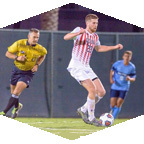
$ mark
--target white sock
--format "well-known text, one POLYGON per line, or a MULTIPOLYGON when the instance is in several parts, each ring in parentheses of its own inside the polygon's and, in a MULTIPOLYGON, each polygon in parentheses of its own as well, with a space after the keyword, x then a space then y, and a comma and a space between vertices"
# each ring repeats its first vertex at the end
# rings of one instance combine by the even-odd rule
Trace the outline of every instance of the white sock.
MULTIPOLYGON (((81 111, 85 113, 86 112, 88 111, 88 106, 87 102, 81 107, 81 111)), ((96 94, 95 99, 95 104, 96 104, 104 97, 101 97, 96 94)))
POLYGON ((91 121, 95 118, 94 114, 95 106, 95 100, 93 100, 88 97, 87 99, 88 113, 90 122, 91 121))
POLYGON ((81 107, 81 111, 85 113, 87 112, 88 108, 87 102, 81 107))
POLYGON ((96 94, 95 99, 95 104, 96 104, 104 97, 101 97, 96 94))

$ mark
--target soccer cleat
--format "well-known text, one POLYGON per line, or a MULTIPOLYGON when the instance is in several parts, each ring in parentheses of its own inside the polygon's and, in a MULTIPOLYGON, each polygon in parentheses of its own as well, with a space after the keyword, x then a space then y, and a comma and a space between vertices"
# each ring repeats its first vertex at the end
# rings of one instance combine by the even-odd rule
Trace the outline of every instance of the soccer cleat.
POLYGON ((90 120, 90 124, 96 126, 101 126, 100 122, 95 118, 91 121, 90 120))
POLYGON ((2 111, 1 113, 0 111, 0 115, 1 115, 5 116, 6 114, 2 111))
POLYGON ((12 115, 11 116, 12 118, 16 118, 17 117, 19 112, 23 107, 23 106, 20 102, 18 108, 14 108, 12 111, 12 115))
POLYGON ((77 111, 78 115, 80 115, 85 123, 88 124, 90 124, 90 120, 89 122, 87 115, 87 112, 85 112, 85 113, 81 111, 81 108, 78 108, 77 111))

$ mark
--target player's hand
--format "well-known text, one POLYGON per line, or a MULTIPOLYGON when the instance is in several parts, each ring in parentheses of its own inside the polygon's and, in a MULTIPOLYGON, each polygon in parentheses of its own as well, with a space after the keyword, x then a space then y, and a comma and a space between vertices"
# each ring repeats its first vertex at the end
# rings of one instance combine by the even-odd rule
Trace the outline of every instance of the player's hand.
POLYGON ((18 56, 16 60, 19 61, 23 62, 26 61, 26 56, 18 56))
POLYGON ((132 79, 128 76, 126 76, 126 81, 128 81, 132 79))
POLYGON ((114 80, 112 79, 110 79, 110 83, 113 84, 114 82, 114 80))
POLYGON ((31 70, 32 72, 36 72, 38 69, 38 65, 35 65, 31 70))
POLYGON ((121 50, 122 48, 123 50, 123 45, 122 44, 118 44, 116 45, 117 49, 121 50))
POLYGON ((79 34, 82 34, 86 32, 86 30, 82 28, 81 29, 79 32, 79 34))

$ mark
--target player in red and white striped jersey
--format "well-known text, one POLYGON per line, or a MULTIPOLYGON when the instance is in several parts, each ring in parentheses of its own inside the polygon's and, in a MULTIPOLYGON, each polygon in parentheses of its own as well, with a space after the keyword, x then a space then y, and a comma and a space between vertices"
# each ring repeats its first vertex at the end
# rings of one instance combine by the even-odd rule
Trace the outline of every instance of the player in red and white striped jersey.
MULTIPOLYGON (((90 58, 93 51, 94 47, 100 45, 100 43, 98 35, 95 33, 91 33, 93 34, 89 33, 86 29, 85 31, 86 32, 82 34, 77 36, 78 37, 75 37, 74 41, 74 45, 72 53, 72 59, 75 60, 79 61, 80 63, 81 64, 87 66, 89 65, 90 58)), ((75 28, 72 32, 72 33, 76 33, 80 31, 81 30, 83 29, 79 27, 75 28)))
POLYGON ((99 38, 96 32, 98 24, 98 19, 97 15, 93 14, 88 14, 85 19, 86 24, 86 28, 84 29, 80 27, 76 27, 72 32, 67 34, 64 36, 64 40, 68 40, 72 39, 74 40, 74 44, 72 52, 72 57, 70 62, 68 68, 67 68, 71 75, 73 77, 88 91, 88 95, 86 103, 76 111, 81 115, 84 122, 97 126, 99 126, 99 123, 94 114, 95 108, 95 104, 99 102, 99 101, 105 94, 105 90, 100 80, 89 65, 90 59, 94 48, 97 52, 104 52, 112 50, 121 49, 124 47, 120 44, 118 44, 114 46, 105 46, 100 44, 99 38))

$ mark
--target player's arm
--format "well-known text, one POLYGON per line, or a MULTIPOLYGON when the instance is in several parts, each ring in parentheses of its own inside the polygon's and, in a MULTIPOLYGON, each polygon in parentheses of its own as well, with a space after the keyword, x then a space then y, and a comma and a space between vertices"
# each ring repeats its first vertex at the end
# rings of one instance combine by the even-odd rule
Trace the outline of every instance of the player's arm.
POLYGON ((95 46, 95 50, 98 52, 105 52, 118 49, 120 50, 123 49, 123 45, 119 44, 118 44, 114 46, 109 46, 101 45, 95 46))
POLYGON ((135 78, 133 78, 129 76, 127 76, 126 79, 128 81, 133 82, 137 79, 135 78))
POLYGON ((136 79, 136 73, 135 68, 134 68, 132 73, 126 76, 126 81, 134 82, 136 79))
POLYGON ((32 72, 36 72, 37 71, 39 66, 41 65, 44 60, 46 56, 47 52, 46 48, 42 47, 41 55, 39 56, 37 60, 35 65, 34 66, 31 70, 32 72))
POLYGON ((12 53, 8 51, 7 51, 5 55, 7 56, 5 57, 9 57, 7 58, 19 61, 25 61, 26 60, 26 56, 17 56, 17 55, 12 53))
POLYGON ((113 78, 114 72, 113 70, 110 70, 110 83, 113 84, 114 82, 113 78))
POLYGON ((44 60, 46 56, 45 54, 44 56, 40 56, 37 60, 36 64, 35 65, 32 69, 32 70, 30 71, 35 72, 37 71, 39 66, 41 65, 44 60))
POLYGON ((18 56, 16 55, 18 51, 18 45, 19 41, 14 42, 10 47, 9 45, 8 50, 5 55, 7 56, 5 57, 9 57, 7 58, 11 59, 24 62, 26 60, 26 56, 18 56))
POLYGON ((44 60, 46 56, 45 54, 44 56, 40 56, 37 61, 36 65, 40 66, 44 60))
POLYGON ((64 36, 64 40, 70 40, 79 35, 84 33, 85 31, 85 29, 81 28, 80 31, 76 32, 72 33, 74 32, 70 33, 69 33, 64 36))
POLYGON ((8 50, 5 55, 7 57, 10 59, 13 59, 13 61, 16 57, 16 55, 12 53, 11 54, 8 50))
POLYGON ((134 82, 136 79, 136 69, 134 65, 133 64, 133 68, 130 74, 126 76, 126 81, 134 82))

